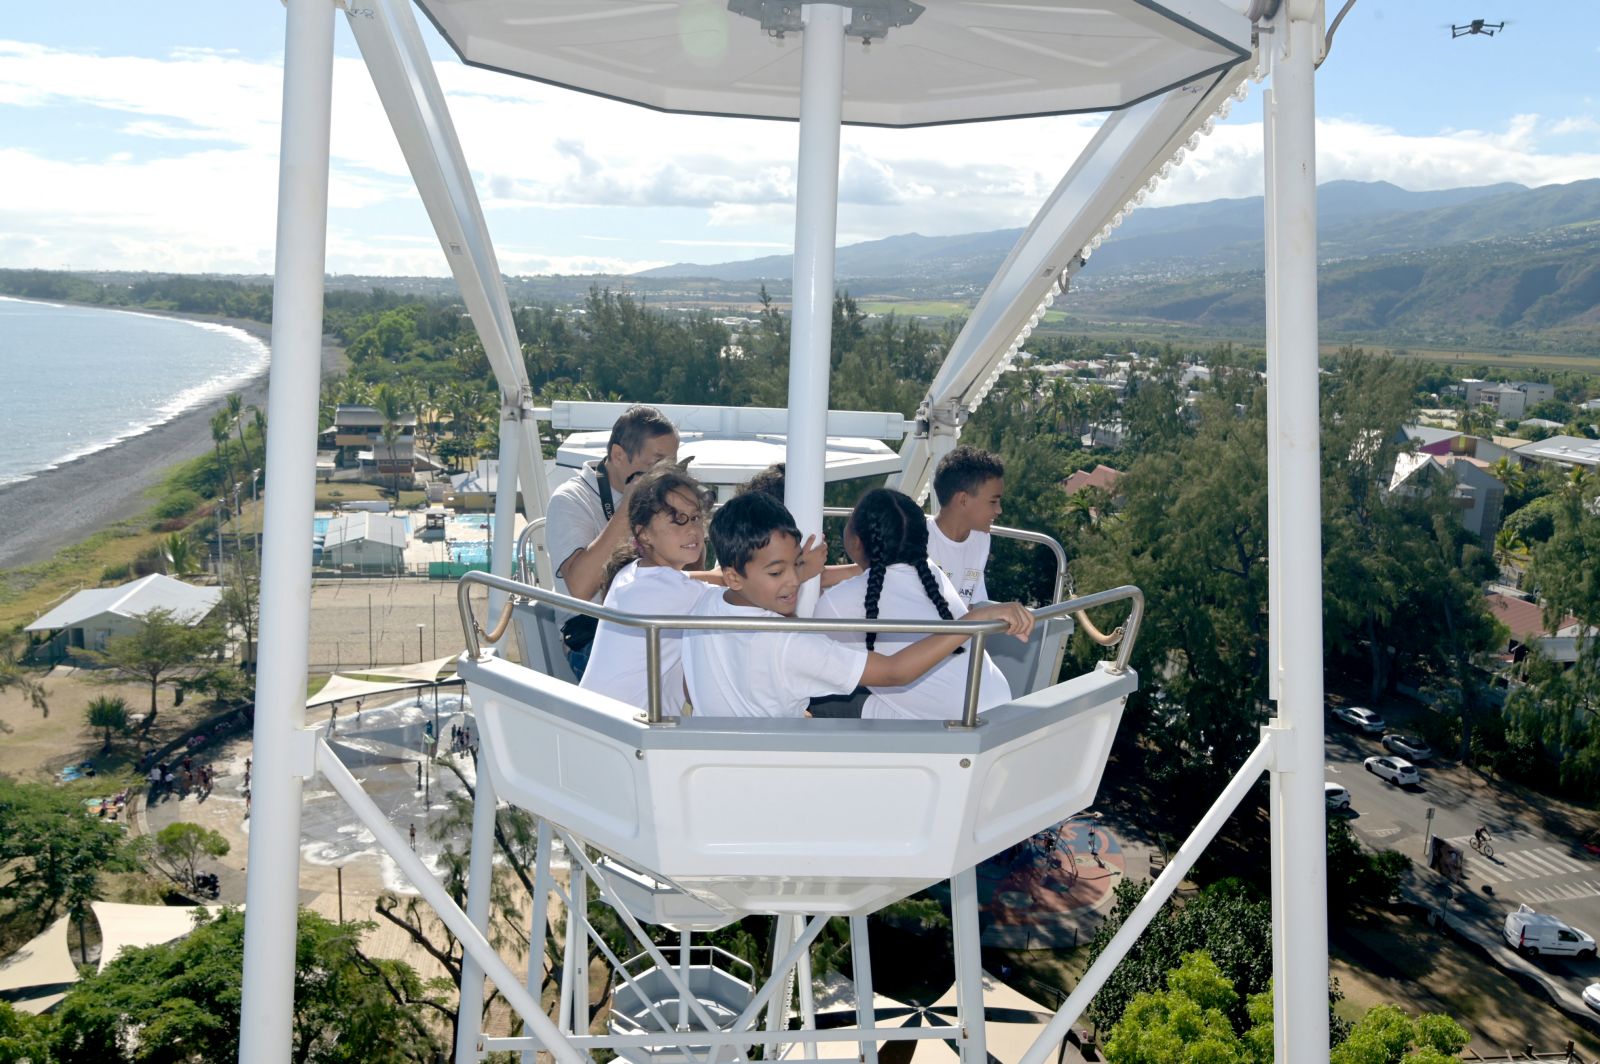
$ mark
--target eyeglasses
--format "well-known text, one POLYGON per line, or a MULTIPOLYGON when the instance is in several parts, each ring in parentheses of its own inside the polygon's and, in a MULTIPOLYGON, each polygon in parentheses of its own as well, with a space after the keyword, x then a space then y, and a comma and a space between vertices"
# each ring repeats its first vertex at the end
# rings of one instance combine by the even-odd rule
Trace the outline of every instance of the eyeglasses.
POLYGON ((706 519, 706 514, 702 511, 695 511, 691 513, 682 513, 673 508, 668 507, 665 512, 669 515, 669 519, 673 525, 681 527, 694 523, 703 523, 706 519))

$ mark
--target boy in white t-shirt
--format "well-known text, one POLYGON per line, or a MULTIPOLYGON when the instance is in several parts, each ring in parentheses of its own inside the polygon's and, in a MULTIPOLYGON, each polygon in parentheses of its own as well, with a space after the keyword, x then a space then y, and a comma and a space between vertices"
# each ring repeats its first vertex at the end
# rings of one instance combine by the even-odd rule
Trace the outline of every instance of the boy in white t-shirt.
POLYGON ((964 603, 969 606, 990 600, 984 578, 991 545, 991 529, 1002 510, 1004 466, 998 455, 962 444, 941 459, 932 484, 940 508, 937 515, 928 518, 928 558, 951 580, 964 603))
MULTIPOLYGON (((890 656, 868 651, 864 645, 838 641, 821 632, 690 630, 683 633, 683 663, 689 698, 696 716, 804 717, 810 698, 851 692, 859 685, 893 687, 906 685, 932 669, 966 641, 961 635, 928 636, 890 656)), ((694 616, 755 618, 793 616, 801 583, 819 574, 806 571, 799 530, 784 505, 764 493, 752 492, 732 499, 719 510, 711 522, 710 537, 723 573, 726 590, 705 595, 695 603, 694 616)), ((1033 625, 1032 614, 1014 604, 985 607, 967 614, 970 619, 1004 619, 1011 633, 1026 638, 1033 625)))

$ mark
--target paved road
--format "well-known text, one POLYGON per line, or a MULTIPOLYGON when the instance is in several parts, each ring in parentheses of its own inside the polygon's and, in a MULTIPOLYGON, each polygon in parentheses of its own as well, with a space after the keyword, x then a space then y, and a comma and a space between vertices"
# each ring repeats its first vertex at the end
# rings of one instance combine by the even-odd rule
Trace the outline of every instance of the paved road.
MULTIPOLYGON (((1418 878, 1424 882, 1441 878, 1423 866, 1428 808, 1434 808, 1433 833, 1461 846, 1466 855, 1464 888, 1487 906, 1488 915, 1502 915, 1523 902, 1594 934, 1600 933, 1600 858, 1585 853, 1574 838, 1558 838, 1508 816, 1495 802, 1495 788, 1482 786, 1469 771, 1451 764, 1422 764, 1420 786, 1400 789, 1363 770, 1364 758, 1385 752, 1377 738, 1362 735, 1330 719, 1327 744, 1327 778, 1346 787, 1352 794, 1351 828, 1366 843, 1403 852, 1419 863, 1418 878), (1491 826, 1495 855, 1489 859, 1467 848, 1474 828, 1481 823, 1491 826)), ((1597 970, 1594 965, 1570 965, 1574 974, 1597 970)))

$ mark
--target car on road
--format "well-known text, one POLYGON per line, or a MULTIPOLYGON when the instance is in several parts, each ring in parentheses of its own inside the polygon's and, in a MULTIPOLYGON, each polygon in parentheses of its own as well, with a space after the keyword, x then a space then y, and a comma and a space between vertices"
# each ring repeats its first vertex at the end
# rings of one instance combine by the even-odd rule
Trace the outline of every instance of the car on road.
POLYGON ((1398 733, 1384 734, 1381 742, 1384 748, 1413 762, 1428 760, 1434 755, 1430 745, 1420 737, 1398 733))
POLYGON ((1582 997, 1585 1004, 1595 1011, 1600 1012, 1600 982, 1587 985, 1582 993, 1582 997))
POLYGON ((1386 726, 1382 718, 1372 711, 1361 706, 1341 706, 1332 710, 1332 716, 1367 734, 1382 734, 1386 726))
POLYGON ((1402 758, 1391 756, 1374 756, 1364 759, 1365 770, 1401 787, 1420 784, 1420 774, 1416 767, 1402 758))
MULTIPOLYGON (((1536 911, 1523 903, 1514 911, 1507 914, 1502 930, 1503 936, 1509 945, 1528 956, 1544 955, 1571 956, 1583 959, 1593 959, 1596 954, 1596 941, 1585 932, 1571 927, 1554 916, 1536 911)), ((1589 1000, 1587 990, 1584 999, 1589 1000)))
POLYGON ((1351 804, 1351 796, 1347 789, 1336 783, 1325 781, 1325 798, 1326 806, 1329 811, 1337 811, 1350 809, 1351 804))

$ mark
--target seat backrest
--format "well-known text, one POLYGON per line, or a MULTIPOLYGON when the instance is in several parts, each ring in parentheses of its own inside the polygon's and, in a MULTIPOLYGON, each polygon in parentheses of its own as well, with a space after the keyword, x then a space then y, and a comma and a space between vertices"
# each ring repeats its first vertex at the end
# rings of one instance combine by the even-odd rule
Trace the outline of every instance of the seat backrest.
POLYGON ((567 660, 560 630, 560 624, 552 607, 542 604, 522 604, 514 608, 514 622, 523 663, 548 676, 570 683, 577 683, 576 678, 567 660))
POLYGON ((990 636, 985 642, 986 651, 1005 676, 1014 698, 1036 692, 1057 682, 1068 639, 1072 632, 1074 623, 1071 617, 1056 617, 1037 627, 1028 643, 1008 635, 990 636))

